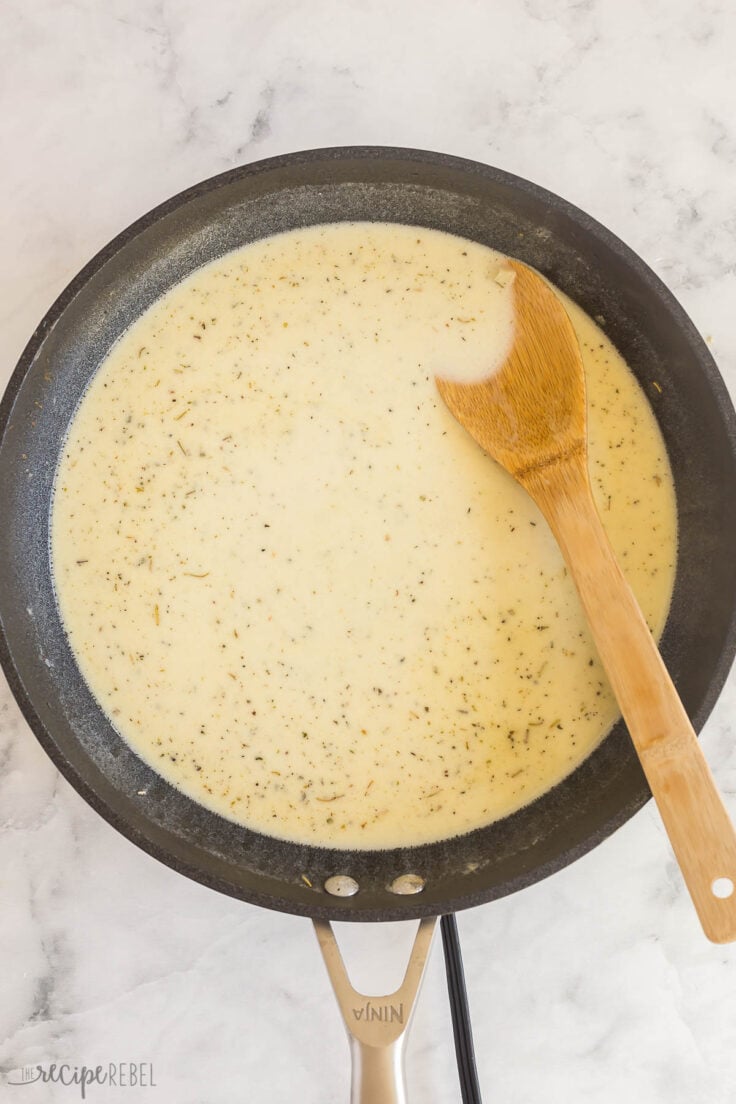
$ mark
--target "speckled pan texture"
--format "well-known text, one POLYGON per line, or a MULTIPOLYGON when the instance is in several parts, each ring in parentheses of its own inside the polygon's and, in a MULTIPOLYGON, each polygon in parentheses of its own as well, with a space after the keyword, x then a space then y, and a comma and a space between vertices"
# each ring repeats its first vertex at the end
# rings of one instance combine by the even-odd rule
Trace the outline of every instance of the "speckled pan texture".
POLYGON ((240 245, 288 228, 341 220, 377 220, 417 224, 462 235, 533 264, 602 324, 650 397, 669 452, 677 490, 680 540, 676 587, 661 649, 696 728, 702 726, 723 684, 736 646, 736 421, 728 395, 706 347, 670 293, 631 251, 586 215, 532 184, 483 165, 431 153, 383 148, 341 148, 300 153, 250 165, 205 182, 162 205, 121 234, 82 271, 48 312, 22 357, 0 408, 0 644, 6 673, 28 721, 54 762, 91 805, 134 842, 174 868, 218 890, 266 906, 304 915, 360 920, 400 919, 455 910, 508 894, 547 876, 595 846, 640 808, 649 794, 623 725, 619 724, 587 761, 559 786, 514 816, 454 840, 407 850, 347 853, 308 848, 257 835, 204 809, 154 775, 116 734, 84 685, 58 619, 49 566, 49 504, 57 458, 70 420, 89 378, 117 338, 155 299, 198 266, 240 245), (351 874, 361 888, 352 898, 330 898, 322 884, 334 874, 351 874), (396 876, 419 873, 427 882, 421 895, 400 897, 387 890, 396 876))

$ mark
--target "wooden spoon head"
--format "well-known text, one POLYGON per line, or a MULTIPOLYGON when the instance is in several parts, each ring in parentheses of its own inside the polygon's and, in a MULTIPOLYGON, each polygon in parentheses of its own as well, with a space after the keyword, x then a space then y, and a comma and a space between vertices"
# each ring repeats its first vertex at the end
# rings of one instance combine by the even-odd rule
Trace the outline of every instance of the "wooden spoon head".
POLYGON ((584 372, 578 341, 562 302, 538 274, 518 261, 508 261, 514 275, 515 338, 510 353, 500 369, 479 382, 464 383, 437 378, 439 392, 453 415, 485 450, 522 484, 526 475, 577 453, 584 455, 586 438, 586 406, 584 372))

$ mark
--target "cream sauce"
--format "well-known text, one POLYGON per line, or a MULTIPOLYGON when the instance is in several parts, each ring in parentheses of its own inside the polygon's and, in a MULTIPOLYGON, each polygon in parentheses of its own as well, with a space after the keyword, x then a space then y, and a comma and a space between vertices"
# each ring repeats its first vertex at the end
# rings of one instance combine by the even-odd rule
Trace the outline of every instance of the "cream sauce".
MULTIPOLYGON (((535 505, 456 423, 435 393, 434 373, 481 374, 503 361, 514 329, 509 288, 496 278, 502 258, 480 245, 426 229, 382 224, 337 224, 290 232, 245 247, 197 271, 156 303, 132 326, 100 366, 73 421, 57 475, 52 521, 52 553, 59 608, 83 675, 122 737, 162 775, 207 807, 267 834, 330 847, 377 848, 436 841, 486 824, 530 802, 575 769, 609 730, 618 713, 558 548, 535 505)), ((591 476, 605 526, 655 635, 663 629, 674 579, 676 519, 673 485, 663 442, 643 392, 607 338, 577 307, 567 304, 582 346, 588 381, 591 476)))

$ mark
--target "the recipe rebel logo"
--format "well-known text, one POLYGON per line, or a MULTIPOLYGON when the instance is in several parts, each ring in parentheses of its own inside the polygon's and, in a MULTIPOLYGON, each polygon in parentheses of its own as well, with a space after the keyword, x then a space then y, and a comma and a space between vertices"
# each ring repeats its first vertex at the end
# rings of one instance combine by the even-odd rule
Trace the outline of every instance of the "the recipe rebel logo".
POLYGON ((86 1100, 88 1096, 88 1090, 95 1086, 107 1086, 121 1088, 145 1089, 157 1087, 152 1064, 145 1062, 109 1062, 92 1066, 64 1063, 40 1063, 4 1070, 5 1083, 9 1086, 24 1086, 32 1084, 55 1084, 76 1089, 81 1099, 86 1100))

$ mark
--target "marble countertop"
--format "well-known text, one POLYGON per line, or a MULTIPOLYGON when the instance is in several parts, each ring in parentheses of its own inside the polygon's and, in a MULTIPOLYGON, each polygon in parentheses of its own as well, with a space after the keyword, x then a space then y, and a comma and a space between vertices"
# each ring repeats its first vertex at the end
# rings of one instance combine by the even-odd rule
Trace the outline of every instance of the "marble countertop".
MULTIPOLYGON (((425 147, 471 157, 527 177, 578 204, 627 241, 671 287, 708 341, 732 392, 736 389, 736 223, 733 206, 736 160, 732 67, 736 44, 736 14, 726 0, 611 0, 377 1, 195 0, 5 0, 0 45, 3 169, 0 175, 0 382, 4 383, 31 332, 55 296, 94 252, 137 215, 193 182, 247 161, 302 148, 356 143, 425 147)), ((155 1088, 88 1089, 91 1101, 147 1100, 178 1104, 284 1101, 320 1104, 348 1099, 349 1053, 310 923, 219 897, 153 861, 106 825, 59 776, 34 740, 3 682, 0 701, 0 1069, 57 1061, 90 1066, 111 1061, 152 1063, 155 1088)), ((486 1101, 606 1104, 728 1104, 736 1099, 736 949, 709 945, 701 934, 655 809, 649 806, 595 852, 531 890, 460 916, 481 1080, 486 1101)), ((414 1100, 437 1104, 459 1099, 440 949, 435 947, 408 1049, 408 1076, 414 1100)), ((732 676, 703 734, 703 745, 731 810, 736 815, 735 680, 732 676)), ((343 930, 366 986, 399 971, 406 925, 343 930)), ((11 1088, 0 1075, 1 1101, 61 1103, 80 1098, 78 1088, 37 1084, 11 1088)))

